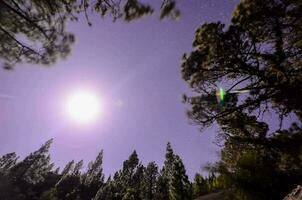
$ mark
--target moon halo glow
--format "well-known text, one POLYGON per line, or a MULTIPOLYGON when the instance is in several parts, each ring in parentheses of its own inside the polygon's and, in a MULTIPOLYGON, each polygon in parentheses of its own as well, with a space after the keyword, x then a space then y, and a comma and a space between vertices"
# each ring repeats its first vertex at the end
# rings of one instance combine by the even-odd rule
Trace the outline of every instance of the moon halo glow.
POLYGON ((98 95, 88 90, 78 90, 80 91, 76 91, 68 97, 66 102, 65 109, 67 116, 75 122, 77 123, 84 124, 88 124, 96 120, 99 116, 101 114, 102 108, 101 100, 98 95))

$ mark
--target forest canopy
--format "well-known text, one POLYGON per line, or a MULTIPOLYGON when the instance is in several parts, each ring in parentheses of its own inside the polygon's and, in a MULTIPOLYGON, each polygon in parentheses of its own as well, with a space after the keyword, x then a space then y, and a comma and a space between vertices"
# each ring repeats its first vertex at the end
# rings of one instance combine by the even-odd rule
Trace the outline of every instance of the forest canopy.
POLYGON ((49 140, 36 151, 32 153, 19 162, 18 156, 14 153, 10 153, 0 157, 0 199, 11 200, 88 200, 92 199, 97 200, 165 200, 169 199, 174 200, 190 200, 195 197, 215 191, 219 188, 216 176, 212 174, 208 177, 204 177, 197 173, 193 182, 191 182, 186 174, 186 170, 181 158, 174 152, 169 142, 166 147, 166 153, 163 167, 160 170, 158 166, 155 162, 149 162, 146 167, 140 161, 135 150, 123 164, 122 168, 106 179, 103 173, 103 150, 101 150, 94 161, 89 162, 88 166, 85 170, 83 160, 76 162, 73 160, 67 163, 64 168, 54 168, 54 164, 50 160, 49 150, 52 140, 49 140))
POLYGON ((206 23, 197 29, 193 43, 193 52, 183 55, 182 76, 195 93, 190 96, 184 96, 184 101, 189 104, 188 117, 203 130, 208 127, 218 123, 223 144, 221 155, 221 161, 212 166, 212 170, 218 172, 223 180, 230 199, 252 199, 281 199, 293 188, 302 181, 302 162, 301 158, 302 148, 301 144, 302 132, 301 122, 302 118, 301 96, 302 88, 302 31, 302 2, 298 0, 242 0, 235 10, 229 26, 219 22, 211 23, 206 23), (283 125, 283 120, 290 115, 295 116, 295 120, 291 120, 292 124, 289 128, 283 125), (279 123, 279 128, 275 130, 271 129, 273 125, 279 123))

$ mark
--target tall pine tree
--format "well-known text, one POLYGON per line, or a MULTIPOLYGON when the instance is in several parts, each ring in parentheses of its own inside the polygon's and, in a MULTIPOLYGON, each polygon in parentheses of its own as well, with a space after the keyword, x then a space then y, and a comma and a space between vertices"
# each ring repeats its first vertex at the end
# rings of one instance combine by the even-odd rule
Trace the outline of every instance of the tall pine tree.
POLYGON ((50 172, 53 167, 53 165, 50 161, 49 150, 50 146, 53 141, 53 139, 49 140, 36 151, 32 153, 28 156, 21 162, 17 164, 10 170, 11 174, 17 182, 23 181, 27 183, 34 184, 43 181, 45 176, 50 172))
POLYGON ((155 200, 156 198, 156 189, 158 177, 158 168, 155 162, 150 162, 147 166, 144 171, 144 175, 143 186, 144 187, 143 192, 143 199, 146 200, 155 200))
POLYGON ((169 199, 172 200, 191 200, 192 198, 192 194, 191 185, 189 181, 187 174, 186 176, 186 171, 181 159, 180 158, 179 156, 175 156, 175 159, 173 163, 172 174, 170 185, 169 195, 169 199))

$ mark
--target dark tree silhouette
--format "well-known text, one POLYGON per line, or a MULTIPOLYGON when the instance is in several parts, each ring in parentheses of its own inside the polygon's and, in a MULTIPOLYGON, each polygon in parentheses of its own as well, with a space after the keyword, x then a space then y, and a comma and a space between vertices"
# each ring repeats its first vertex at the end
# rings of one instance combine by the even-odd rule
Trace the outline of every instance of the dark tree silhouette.
POLYGON ((179 156, 175 156, 175 159, 173 163, 173 168, 171 180, 170 185, 170 191, 169 198, 171 200, 188 200, 192 199, 192 193, 191 182, 190 184, 187 174, 186 176, 186 171, 181 159, 180 158, 179 156))
MULTIPOLYGON (((84 13, 88 24, 90 25, 89 16, 93 13, 99 14, 103 17, 112 17, 114 21, 120 19, 128 22, 153 13, 153 8, 149 5, 142 3, 137 0, 82 0, 78 1, 74 0, 54 0, 50 1, 46 0, 31 0, 27 1, 23 0, 0 0, 0 59, 5 69, 11 69, 15 64, 20 63, 40 64, 47 65, 52 64, 60 58, 65 58, 71 50, 71 46, 75 39, 74 35, 68 32, 65 28, 67 22, 77 20, 80 13, 84 13)), ((161 19, 169 16, 176 17, 178 14, 174 0, 164 0, 161 7, 161 19)))
POLYGON ((198 198, 198 197, 208 193, 209 190, 208 185, 206 179, 199 174, 197 173, 194 178, 193 185, 192 184, 193 196, 194 198, 198 198))
MULTIPOLYGON (((191 184, 186 174, 186 170, 179 156, 174 154, 173 150, 169 142, 167 146, 166 159, 165 165, 159 174, 156 162, 149 162, 147 167, 143 167, 135 150, 123 164, 122 169, 116 172, 112 178, 110 177, 104 182, 103 166, 103 150, 98 154, 95 160, 88 164, 87 168, 83 167, 83 160, 76 162, 73 160, 67 163, 61 172, 57 169, 53 170, 53 164, 50 163, 50 157, 48 153, 52 140, 49 140, 36 151, 32 153, 20 162, 15 153, 10 153, 0 157, 0 199, 9 200, 112 200, 143 200, 192 199, 191 184), (171 165, 170 173, 164 173, 164 169, 171 165)), ((210 185, 209 178, 200 178, 206 180, 210 185)))
POLYGON ((144 171, 143 186, 143 193, 142 195, 144 200, 155 200, 156 198, 156 184, 158 180, 158 167, 155 162, 150 162, 147 166, 144 171))
POLYGON ((70 50, 70 46, 74 40, 74 36, 65 30, 65 24, 68 19, 74 19, 73 14, 73 8, 76 1, 67 1, 63 0, 45 1, 0 0, 0 51, 0 57, 3 62, 6 69, 10 69, 15 63, 25 63, 48 64, 54 63, 58 57, 66 57, 70 50))
POLYGON ((196 30, 193 46, 194 50, 188 55, 183 56, 182 75, 196 94, 190 97, 184 96, 184 101, 191 105, 188 115, 193 122, 199 125, 202 129, 217 123, 221 129, 221 135, 224 140, 221 159, 211 170, 219 173, 221 182, 230 199, 247 200, 281 199, 298 184, 301 184, 302 176, 302 161, 297 152, 301 152, 301 144, 302 96, 297 94, 302 93, 302 28, 302 6, 301 1, 295 0, 242 0, 234 11, 230 27, 220 23, 206 23, 196 30), (270 122, 261 120, 260 115, 264 116, 269 112, 275 112, 277 116, 276 121, 280 122, 279 129, 269 134, 270 122), (282 119, 290 114, 294 114, 298 119, 286 131, 282 125, 282 119), (216 99, 218 89, 219 93, 220 103, 216 99), (225 87, 224 91, 218 87, 225 87))
POLYGON ((302 23, 301 19, 302 7, 300 1, 243 0, 238 6, 234 13, 231 25, 227 27, 219 22, 202 25, 196 32, 193 44, 194 50, 188 55, 184 55, 182 67, 182 76, 199 95, 184 98, 191 106, 189 117, 197 124, 206 127, 216 122, 223 128, 238 126, 236 121, 243 119, 242 128, 249 130, 248 125, 254 124, 261 129, 265 129, 264 125, 258 122, 255 116, 273 109, 281 119, 293 111, 302 120, 301 95, 296 95, 302 92, 301 60, 302 56, 302 34, 301 29, 302 23), (219 84, 226 87, 226 95, 224 105, 220 105, 216 100, 216 92, 219 84), (235 89, 239 94, 232 93, 235 89))

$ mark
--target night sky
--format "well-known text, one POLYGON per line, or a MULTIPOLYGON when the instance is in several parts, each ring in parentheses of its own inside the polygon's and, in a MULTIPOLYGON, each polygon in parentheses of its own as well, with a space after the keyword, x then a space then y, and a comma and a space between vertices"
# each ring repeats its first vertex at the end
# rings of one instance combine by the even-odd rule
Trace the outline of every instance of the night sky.
POLYGON ((182 95, 190 90, 187 85, 181 78, 180 66, 183 53, 190 52, 194 33, 197 27, 205 22, 221 21, 228 24, 238 0, 180 0, 178 5, 182 13, 178 21, 167 20, 160 22, 157 15, 129 23, 121 22, 112 23, 110 19, 102 19, 97 16, 91 16, 93 26, 89 27, 83 18, 77 23, 69 23, 68 30, 76 35, 76 42, 69 57, 50 67, 40 66, 19 65, 12 71, 0 70, 0 155, 11 152, 15 152, 22 158, 38 148, 43 143, 50 138, 54 138, 54 142, 51 148, 52 161, 58 166, 64 166, 68 161, 84 159, 86 164, 95 157, 100 150, 104 148, 104 171, 106 176, 122 167, 122 163, 135 148, 143 164, 154 160, 161 168, 164 158, 166 144, 169 140, 176 153, 180 155, 183 160, 190 178, 206 163, 217 160, 219 149, 215 143, 215 128, 207 129, 203 132, 199 132, 198 127, 190 125, 185 112, 187 107, 181 101, 182 95), (67 96, 79 89, 88 89, 94 91, 101 96, 105 108, 97 122, 87 125, 83 125, 75 123, 66 117, 63 107, 67 96))

